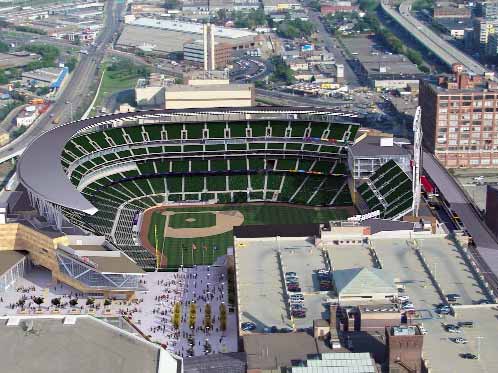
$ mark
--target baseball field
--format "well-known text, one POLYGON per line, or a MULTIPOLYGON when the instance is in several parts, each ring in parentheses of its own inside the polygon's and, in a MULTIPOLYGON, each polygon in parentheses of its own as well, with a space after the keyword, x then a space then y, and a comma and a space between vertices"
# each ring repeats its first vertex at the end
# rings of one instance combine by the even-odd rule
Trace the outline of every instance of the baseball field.
POLYGON ((332 220, 343 220, 352 215, 351 208, 324 208, 288 205, 284 204, 237 204, 188 207, 155 207, 145 211, 142 227, 142 243, 152 252, 162 253, 161 267, 176 268, 182 265, 188 266, 214 263, 217 257, 226 254, 227 248, 233 246, 233 227, 238 225, 320 223, 332 220))

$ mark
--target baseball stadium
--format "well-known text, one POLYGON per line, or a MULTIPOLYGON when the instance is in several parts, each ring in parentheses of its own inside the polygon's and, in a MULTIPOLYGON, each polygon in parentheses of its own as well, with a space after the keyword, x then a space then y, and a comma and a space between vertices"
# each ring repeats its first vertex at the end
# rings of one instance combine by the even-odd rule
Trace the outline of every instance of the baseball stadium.
MULTIPOLYGON (((294 224, 346 219, 356 213, 351 194, 352 186, 347 160, 347 148, 352 145, 360 125, 356 114, 314 108, 254 107, 249 108, 234 108, 175 110, 159 110, 107 115, 65 124, 43 134, 30 145, 18 162, 17 173, 19 180, 28 192, 31 202, 49 223, 61 230, 71 224, 86 234, 105 237, 110 246, 123 252, 144 269, 167 268, 213 263, 233 245, 233 226, 259 224, 294 224)), ((363 187, 369 206, 382 209, 386 217, 407 206, 389 207, 370 183, 371 188, 363 187), (381 199, 370 200, 370 193, 381 199)), ((398 172, 395 162, 386 168, 391 176, 398 172)), ((396 201, 407 200, 396 194, 396 201)))

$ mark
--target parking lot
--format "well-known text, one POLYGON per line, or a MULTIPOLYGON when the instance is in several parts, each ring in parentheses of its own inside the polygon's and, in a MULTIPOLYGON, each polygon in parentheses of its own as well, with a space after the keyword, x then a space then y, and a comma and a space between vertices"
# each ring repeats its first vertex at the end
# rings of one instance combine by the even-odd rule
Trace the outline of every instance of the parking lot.
POLYGON ((362 267, 373 268, 374 264, 371 256, 369 251, 366 246, 358 245, 334 245, 327 248, 332 264, 333 269, 337 270, 362 267))
POLYGON ((440 373, 467 372, 495 372, 498 365, 498 354, 496 354, 496 341, 498 338, 498 312, 495 307, 477 307, 470 309, 458 310, 456 317, 446 316, 444 318, 424 321, 424 324, 429 331, 424 340, 424 357, 429 360, 432 371, 440 373), (443 328, 443 323, 447 323, 456 324, 461 321, 473 321, 476 325, 472 328, 462 328, 462 333, 449 333, 443 328), (471 360, 460 357, 461 353, 471 353, 477 356, 479 351, 479 360, 471 360), (468 342, 467 344, 457 344, 453 340, 458 337, 464 337, 468 342))
POLYGON ((294 321, 297 328, 302 328, 311 326, 313 320, 328 317, 328 313, 323 303, 328 299, 326 294, 319 294, 319 282, 317 270, 325 267, 321 250, 315 248, 311 245, 300 242, 296 242, 286 245, 282 245, 281 258, 282 258, 283 272, 296 272, 299 279, 300 286, 304 295, 304 305, 307 310, 306 317, 302 319, 296 318, 294 321))
POLYGON ((287 316, 287 312, 284 301, 284 290, 277 255, 277 246, 275 242, 263 241, 247 241, 244 248, 237 248, 236 253, 238 290, 240 319, 240 323, 247 322, 252 322, 256 324, 256 331, 261 332, 266 328, 274 326, 278 328, 290 327, 291 323, 287 316))
POLYGON ((445 239, 436 238, 430 239, 417 240, 422 251, 430 267, 443 290, 444 294, 457 294, 462 297, 456 301, 465 305, 476 304, 478 301, 486 298, 467 264, 461 256, 457 248, 452 241, 445 239))
POLYGON ((253 322, 256 327, 254 332, 262 332, 272 327, 281 328, 307 328, 312 326, 313 320, 329 317, 324 303, 329 299, 329 293, 320 291, 319 281, 317 271, 325 266, 322 252, 312 244, 303 240, 289 241, 266 241, 246 240, 242 248, 238 246, 236 251, 240 323, 253 322), (288 300, 285 277, 285 272, 295 272, 300 289, 304 299, 303 305, 306 310, 305 317, 290 319, 288 300))
POLYGON ((409 248, 406 241, 397 239, 387 239, 385 240, 375 240, 374 245, 378 255, 382 262, 385 269, 388 269, 399 285, 405 288, 405 293, 410 296, 412 302, 417 310, 426 310, 426 312, 422 312, 421 316, 425 318, 434 316, 433 308, 438 304, 441 303, 441 299, 413 250, 409 248))

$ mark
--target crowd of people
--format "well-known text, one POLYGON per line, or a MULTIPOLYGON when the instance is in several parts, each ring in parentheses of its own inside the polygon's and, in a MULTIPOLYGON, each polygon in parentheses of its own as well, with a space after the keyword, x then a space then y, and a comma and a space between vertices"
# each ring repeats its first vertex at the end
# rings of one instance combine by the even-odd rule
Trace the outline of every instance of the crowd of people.
POLYGON ((206 266, 197 266, 193 268, 180 269, 177 273, 150 273, 148 290, 142 296, 144 304, 140 307, 142 311, 133 314, 132 320, 139 326, 144 334, 149 335, 151 339, 160 343, 170 351, 182 357, 203 355, 211 353, 234 351, 237 349, 235 315, 228 313, 227 303, 228 299, 226 277, 226 269, 222 267, 206 266), (227 310, 226 324, 222 326, 220 311, 225 306, 227 310), (179 309, 179 321, 176 326, 174 320, 175 306, 179 309), (192 310, 195 306, 195 320, 192 320, 192 310), (210 323, 205 320, 210 318, 210 323), (209 312, 210 317, 205 315, 209 312))

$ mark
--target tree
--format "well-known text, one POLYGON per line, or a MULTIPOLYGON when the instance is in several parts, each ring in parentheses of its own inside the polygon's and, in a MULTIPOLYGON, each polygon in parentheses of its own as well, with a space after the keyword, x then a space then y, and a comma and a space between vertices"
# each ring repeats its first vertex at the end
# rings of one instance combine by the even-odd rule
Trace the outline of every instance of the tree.
POLYGON ((226 9, 224 8, 219 8, 217 12, 216 17, 219 22, 219 23, 224 24, 228 19, 228 14, 226 9))
POLYGON ((195 302, 190 304, 189 315, 189 326, 191 329, 195 328, 196 320, 196 315, 197 311, 195 302))
POLYGON ((0 53, 5 53, 9 51, 10 49, 9 45, 8 44, 1 41, 0 42, 0 53))
POLYGON ((78 60, 76 57, 72 56, 66 61, 64 65, 67 67, 69 72, 72 72, 75 68, 78 62, 78 60))
POLYGON ((176 302, 174 306, 173 313, 172 321, 174 329, 179 329, 181 320, 181 304, 180 302, 176 302))
POLYGON ((212 319, 211 306, 210 304, 206 304, 205 308, 204 319, 204 327, 207 328, 212 328, 212 319))
POLYGON ((181 3, 177 0, 165 0, 164 5, 166 9, 175 9, 179 8, 180 4, 181 3))
POLYGON ((59 307, 61 303, 60 298, 54 298, 52 299, 51 300, 51 304, 56 307, 59 307))
POLYGON ((107 299, 105 299, 104 302, 104 306, 110 306, 112 304, 111 300, 107 299))
POLYGON ((24 298, 20 298, 22 299, 19 299, 18 303, 17 303, 19 307, 24 308, 24 307, 26 300, 24 298))
POLYGON ((375 0, 359 0, 359 8, 367 12, 371 12, 375 11, 379 3, 375 0))
POLYGON ((88 298, 86 301, 86 305, 89 306, 93 306, 95 302, 95 299, 91 298, 88 298))
POLYGON ((227 322, 227 315, 226 308, 225 304, 221 303, 219 307, 220 315, 220 327, 221 331, 225 331, 226 330, 227 322))
POLYGON ((295 80, 294 75, 294 71, 288 67, 284 60, 283 60, 281 56, 274 56, 270 61, 274 67, 274 72, 272 76, 272 80, 277 81, 282 81, 288 84, 292 84, 295 80))
POLYGON ((69 302, 70 306, 72 307, 76 307, 78 303, 78 299, 71 299, 69 302))
POLYGON ((289 39, 304 37, 308 37, 314 32, 315 28, 313 24, 308 21, 304 21, 298 18, 294 19, 296 20, 291 20, 287 19, 281 22, 280 23, 277 28, 277 34, 282 37, 289 39))

